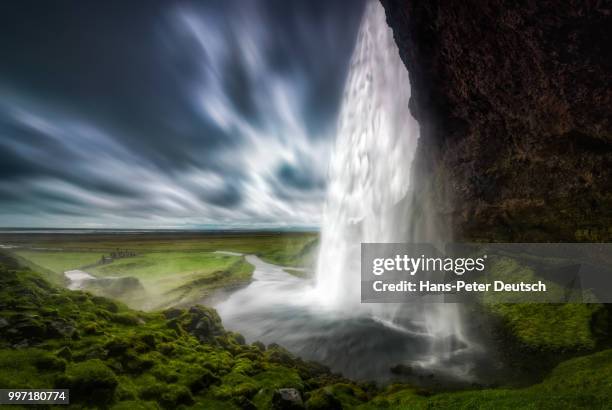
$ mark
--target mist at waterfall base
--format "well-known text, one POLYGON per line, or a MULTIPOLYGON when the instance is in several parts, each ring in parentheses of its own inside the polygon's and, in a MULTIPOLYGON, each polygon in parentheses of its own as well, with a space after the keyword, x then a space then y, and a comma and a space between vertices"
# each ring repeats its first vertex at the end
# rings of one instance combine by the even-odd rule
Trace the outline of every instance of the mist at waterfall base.
POLYGON ((328 191, 322 226, 320 249, 315 279, 301 279, 284 272, 281 267, 268 264, 253 256, 246 257, 255 267, 253 283, 233 293, 216 306, 227 328, 240 332, 251 342, 277 343, 303 358, 317 361, 348 377, 383 382, 398 376, 389 370, 399 364, 410 370, 400 377, 423 384, 435 373, 437 379, 473 381, 477 346, 466 337, 458 306, 450 304, 360 304, 360 243, 365 242, 404 242, 412 240, 437 241, 439 233, 422 220, 411 221, 411 172, 418 136, 418 125, 410 114, 408 107, 410 92, 408 73, 400 58, 391 30, 386 24, 384 10, 378 2, 370 2, 366 8, 352 59, 339 116, 336 143, 330 165, 328 191))

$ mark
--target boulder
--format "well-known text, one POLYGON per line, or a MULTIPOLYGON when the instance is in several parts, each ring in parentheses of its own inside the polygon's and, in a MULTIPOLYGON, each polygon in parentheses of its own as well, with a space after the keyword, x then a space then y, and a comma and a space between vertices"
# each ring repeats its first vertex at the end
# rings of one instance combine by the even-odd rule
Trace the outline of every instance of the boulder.
POLYGON ((300 392, 294 388, 282 388, 274 391, 272 401, 272 408, 276 410, 304 409, 304 404, 300 392))
POLYGON ((75 326, 68 322, 61 320, 55 320, 47 323, 47 334, 51 337, 64 337, 71 338, 76 330, 75 326))
POLYGON ((28 338, 41 338, 45 336, 46 330, 45 326, 41 323, 35 320, 25 321, 19 323, 15 325, 14 329, 22 336, 28 338))
POLYGON ((188 312, 190 318, 186 326, 184 326, 185 330, 197 337, 202 342, 213 342, 216 336, 220 336, 224 334, 224 330, 221 323, 221 320, 217 312, 213 309, 198 305, 190 308, 188 312))
POLYGON ((177 308, 170 308, 168 309, 163 311, 162 313, 166 319, 174 319, 180 316, 184 313, 184 310, 177 308))
POLYGON ((67 346, 63 346, 63 347, 59 349, 56 353, 56 356, 60 358, 64 359, 68 361, 71 361, 73 356, 72 353, 71 349, 67 346))
POLYGON ((343 408, 342 404, 339 399, 335 397, 332 393, 324 389, 319 389, 311 394, 311 395, 306 402, 306 408, 309 410, 342 410, 343 408))

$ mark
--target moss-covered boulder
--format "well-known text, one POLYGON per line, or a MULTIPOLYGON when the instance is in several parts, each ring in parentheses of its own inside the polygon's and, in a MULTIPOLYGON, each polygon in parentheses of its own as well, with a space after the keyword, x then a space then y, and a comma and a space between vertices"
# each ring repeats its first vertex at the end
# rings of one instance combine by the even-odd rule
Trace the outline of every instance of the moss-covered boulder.
POLYGON ((297 389, 293 388, 282 388, 274 391, 272 399, 272 409, 277 410, 299 410, 304 408, 304 404, 300 393, 297 389))
POLYGON ((97 405, 111 402, 114 397, 114 393, 118 383, 115 373, 105 364, 99 359, 92 359, 84 362, 72 364, 66 369, 66 373, 56 381, 55 388, 66 388, 71 390, 71 395, 74 400, 78 401, 80 400, 97 405))

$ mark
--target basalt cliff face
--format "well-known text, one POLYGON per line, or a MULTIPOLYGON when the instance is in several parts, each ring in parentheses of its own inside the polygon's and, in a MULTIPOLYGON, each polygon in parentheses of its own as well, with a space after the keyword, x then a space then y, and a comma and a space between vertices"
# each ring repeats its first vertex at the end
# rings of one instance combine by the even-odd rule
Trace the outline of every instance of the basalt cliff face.
POLYGON ((501 1, 381 0, 404 62, 409 70, 412 92, 410 109, 422 127, 417 169, 431 176, 419 188, 430 193, 435 214, 452 228, 456 239, 510 241, 611 241, 612 234, 612 3, 596 1, 501 1))

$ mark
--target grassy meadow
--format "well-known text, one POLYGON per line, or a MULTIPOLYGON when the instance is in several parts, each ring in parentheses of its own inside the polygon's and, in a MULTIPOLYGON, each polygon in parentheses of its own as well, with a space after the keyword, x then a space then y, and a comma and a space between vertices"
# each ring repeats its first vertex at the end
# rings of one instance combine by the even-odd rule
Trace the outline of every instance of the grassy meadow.
POLYGON ((61 273, 68 270, 78 268, 82 266, 93 264, 99 260, 101 256, 99 252, 73 252, 51 251, 47 252, 43 251, 29 251, 20 251, 14 252, 19 256, 36 264, 57 273, 61 273))
POLYGON ((71 234, 58 232, 56 233, 0 233, 0 243, 16 246, 20 249, 45 249, 81 252, 108 253, 118 248, 131 250, 138 253, 155 252, 204 252, 225 251, 256 255, 268 262, 285 266, 301 266, 309 261, 318 237, 318 233, 304 232, 163 232, 156 231, 137 233, 119 233, 71 234))
MULTIPOLYGON (((317 235, 313 233, 235 232, 226 233, 165 232, 71 234, 70 233, 0 234, 0 243, 12 246, 11 252, 23 265, 42 273, 48 281, 58 285, 67 284, 64 272, 76 269, 82 270, 101 280, 86 282, 86 289, 96 294, 116 298, 135 308, 150 310, 176 305, 186 305, 204 301, 223 291, 246 285, 250 282, 253 268, 241 255, 223 253, 253 254, 268 262, 294 268, 307 268, 311 266, 316 249, 317 235), (103 264, 99 263, 103 256, 108 256, 118 251, 130 251, 130 256, 115 258, 103 264)), ((303 270, 287 270, 303 275, 303 270)))
POLYGON ((134 298, 134 303, 127 304, 150 308, 156 308, 168 305, 188 304, 211 296, 215 291, 243 285, 249 282, 254 268, 246 262, 244 256, 229 255, 209 252, 157 252, 143 254, 129 258, 120 259, 108 264, 96 266, 87 271, 98 277, 130 277, 138 279, 145 291, 144 296, 134 298))

